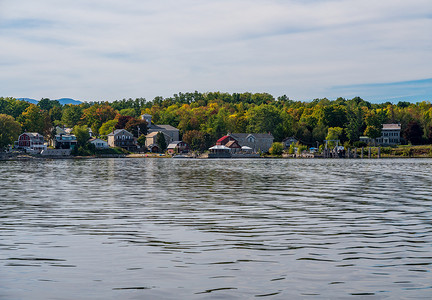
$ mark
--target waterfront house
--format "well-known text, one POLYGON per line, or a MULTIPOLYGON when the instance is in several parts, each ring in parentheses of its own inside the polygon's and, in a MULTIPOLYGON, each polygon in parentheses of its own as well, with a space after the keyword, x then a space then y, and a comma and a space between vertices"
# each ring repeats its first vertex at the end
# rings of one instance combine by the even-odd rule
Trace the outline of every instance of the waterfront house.
POLYGON ((182 141, 174 141, 169 144, 167 148, 167 152, 170 154, 179 153, 188 153, 189 151, 189 145, 186 143, 182 141))
POLYGON ((164 135, 166 143, 168 146, 171 142, 171 136, 169 136, 166 132, 162 131, 155 131, 157 132, 152 132, 146 135, 146 137, 145 144, 147 148, 150 148, 151 145, 157 144, 156 138, 157 140, 157 134, 160 132, 164 135))
POLYGON ((269 133, 229 133, 228 135, 236 140, 240 146, 247 146, 251 148, 253 152, 257 152, 260 151, 264 152, 268 152, 274 140, 273 134, 269 133))
POLYGON ((19 136, 17 144, 18 148, 25 150, 27 152, 39 153, 48 148, 45 144, 43 135, 42 135, 38 133, 25 132, 19 136))
POLYGON ((382 126, 381 133, 381 137, 375 139, 375 140, 365 136, 360 137, 360 141, 364 142, 368 144, 376 144, 382 146, 386 146, 397 145, 401 143, 401 124, 383 124, 382 126))
POLYGON ((167 144, 168 144, 173 141, 178 141, 180 140, 179 135, 179 129, 176 128, 170 125, 157 125, 152 123, 152 116, 148 114, 143 114, 145 115, 141 115, 141 119, 146 121, 147 123, 148 130, 148 134, 160 132, 164 133, 165 135, 169 137, 168 141, 167 139, 167 144))
POLYGON ((132 150, 136 150, 137 148, 133 134, 128 131, 124 129, 117 129, 107 135, 108 139, 108 143, 109 147, 120 147, 125 149, 129 151, 132 150))
POLYGON ((382 127, 381 133, 381 137, 377 139, 378 144, 383 145, 396 145, 401 143, 401 124, 383 124, 382 127))
POLYGON ((282 142, 284 146, 284 148, 289 148, 293 143, 297 145, 298 139, 294 137, 288 137, 286 138, 282 141, 282 142))
POLYGON ((77 144, 77 140, 75 135, 69 134, 65 134, 61 133, 61 134, 56 135, 54 139, 53 140, 53 147, 56 149, 73 149, 77 144))
POLYGON ((231 153, 235 153, 241 151, 241 147, 239 143, 235 138, 228 134, 222 137, 216 141, 216 145, 220 145, 225 146, 229 148, 231 153))
POLYGON ((109 148, 108 142, 99 138, 93 138, 88 141, 92 144, 95 145, 96 149, 105 149, 109 148))

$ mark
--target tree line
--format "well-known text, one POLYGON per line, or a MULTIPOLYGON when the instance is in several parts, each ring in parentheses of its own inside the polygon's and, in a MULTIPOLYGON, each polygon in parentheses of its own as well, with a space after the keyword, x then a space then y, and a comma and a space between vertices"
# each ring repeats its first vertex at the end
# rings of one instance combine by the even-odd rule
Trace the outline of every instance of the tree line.
POLYGON ((208 148, 219 138, 229 132, 271 133, 278 143, 286 137, 294 136, 305 145, 315 145, 327 138, 338 138, 343 143, 354 145, 359 141, 360 136, 365 135, 374 138, 380 137, 382 124, 387 123, 401 123, 405 142, 415 144, 432 143, 432 103, 425 101, 416 103, 402 102, 395 104, 388 102, 377 104, 371 103, 358 97, 351 99, 339 98, 335 100, 324 98, 311 101, 293 101, 285 95, 276 98, 267 93, 226 93, 218 92, 200 93, 196 91, 192 93, 179 93, 167 98, 155 97, 151 102, 143 98, 118 100, 111 102, 90 102, 77 105, 61 105, 57 100, 41 99, 36 105, 12 98, 0 98, 0 129, 1 139, 26 131, 41 133, 48 137, 53 134, 51 129, 57 126, 73 127, 84 125, 92 129, 93 134, 104 136, 116 128, 124 128, 134 131, 136 137, 147 132, 145 125, 140 119, 140 114, 151 114, 153 123, 171 125, 179 129, 183 140, 195 150, 208 148), (14 128, 12 135, 6 133, 6 128, 14 128))

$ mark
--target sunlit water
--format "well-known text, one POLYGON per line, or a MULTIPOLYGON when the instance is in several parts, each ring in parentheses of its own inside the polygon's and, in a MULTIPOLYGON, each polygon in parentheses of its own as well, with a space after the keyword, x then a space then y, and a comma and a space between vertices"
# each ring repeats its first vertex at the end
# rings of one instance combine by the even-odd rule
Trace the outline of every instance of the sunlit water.
POLYGON ((14 162, 0 162, 0 299, 253 299, 258 298, 282 299, 432 299, 432 160, 267 160, 93 159, 14 162))

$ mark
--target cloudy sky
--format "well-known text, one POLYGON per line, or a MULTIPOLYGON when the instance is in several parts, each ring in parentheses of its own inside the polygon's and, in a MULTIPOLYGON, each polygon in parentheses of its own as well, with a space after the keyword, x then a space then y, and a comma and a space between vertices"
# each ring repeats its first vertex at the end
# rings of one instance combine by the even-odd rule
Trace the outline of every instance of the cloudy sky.
POLYGON ((150 101, 156 96, 167 97, 179 92, 207 91, 236 92, 268 92, 276 97, 284 94, 295 100, 360 96, 368 101, 397 100, 432 100, 432 0, 181 0, 163 0, 157 1, 135 0, 0 0, 0 96, 25 97, 37 99, 44 97, 52 99, 67 97, 86 101, 144 97, 150 101))

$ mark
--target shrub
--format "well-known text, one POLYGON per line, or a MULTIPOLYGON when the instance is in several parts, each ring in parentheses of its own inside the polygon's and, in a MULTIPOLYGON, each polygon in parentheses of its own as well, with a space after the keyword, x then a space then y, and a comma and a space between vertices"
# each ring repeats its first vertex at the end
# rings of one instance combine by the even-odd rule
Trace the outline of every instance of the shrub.
POLYGON ((282 143, 275 142, 275 144, 274 142, 269 150, 270 154, 273 155, 282 155, 283 150, 284 148, 282 143))

